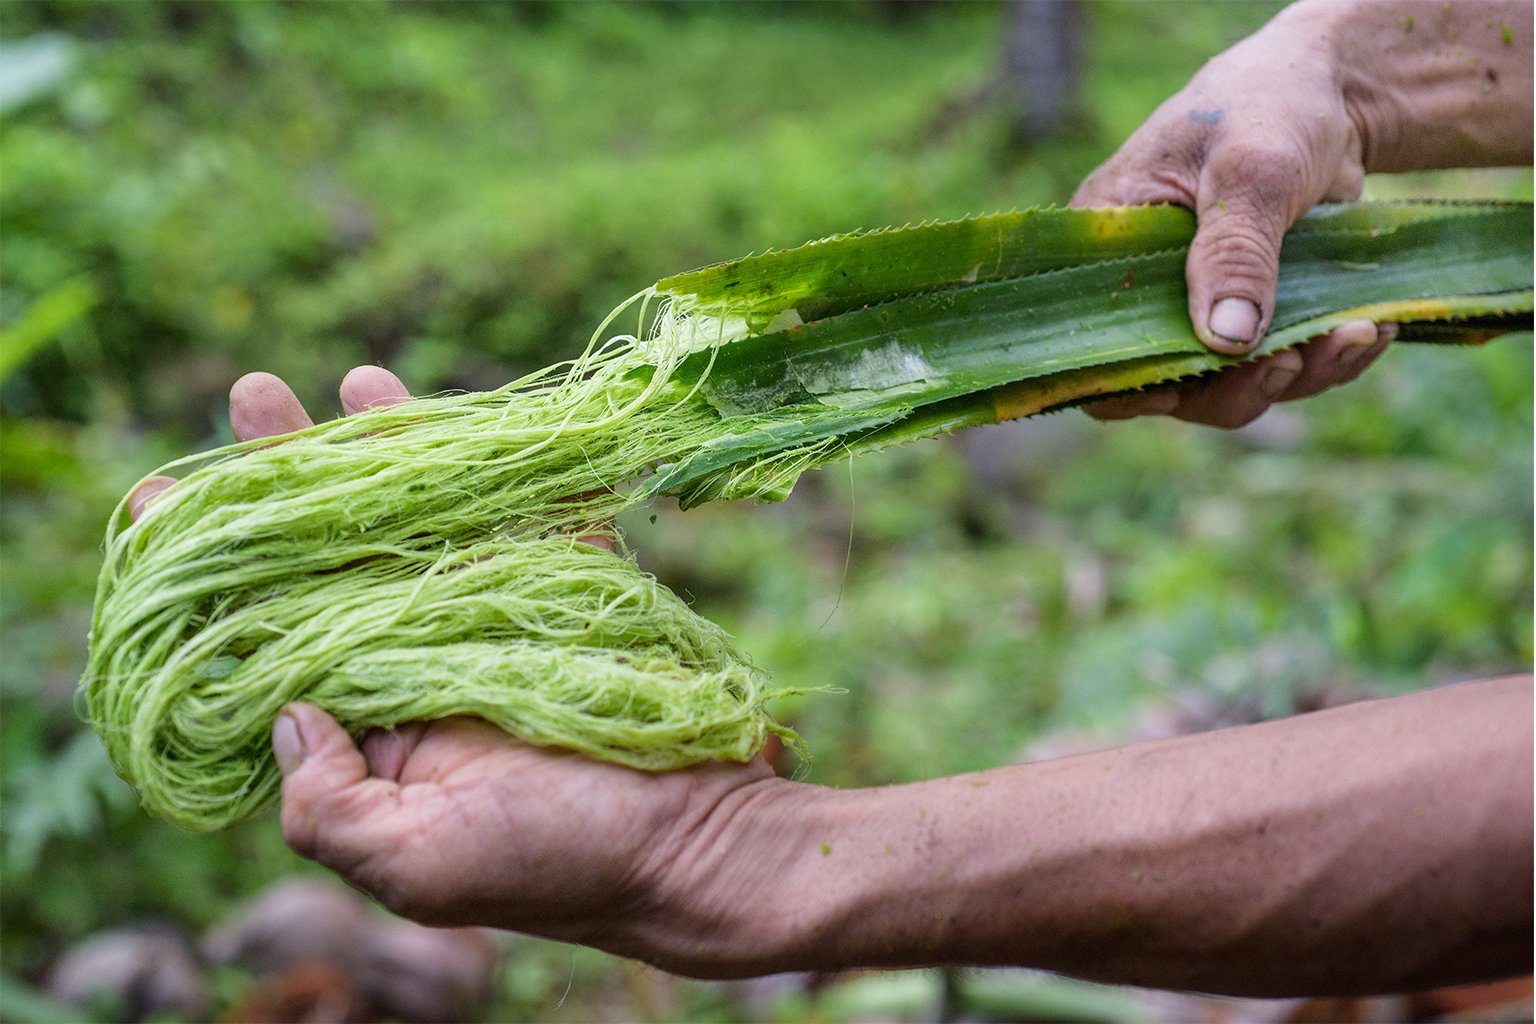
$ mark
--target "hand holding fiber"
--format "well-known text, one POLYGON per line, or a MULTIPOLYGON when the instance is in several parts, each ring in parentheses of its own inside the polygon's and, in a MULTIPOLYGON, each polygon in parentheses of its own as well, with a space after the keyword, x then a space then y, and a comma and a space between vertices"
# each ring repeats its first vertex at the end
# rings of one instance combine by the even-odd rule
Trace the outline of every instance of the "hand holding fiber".
POLYGON ((705 936, 688 934, 687 927, 710 911, 722 912, 741 900, 750 883, 700 884, 730 873, 689 868, 714 857, 725 832, 734 811, 765 790, 789 787, 762 763, 702 765, 679 772, 652 774, 522 743, 484 722, 464 717, 414 724, 396 732, 374 732, 357 745, 333 719, 313 706, 294 703, 278 717, 273 739, 282 768, 282 821, 285 837, 297 852, 330 867, 401 915, 432 925, 490 925, 585 944, 654 961, 697 955, 705 936))
MULTIPOLYGON (((161 490, 138 522, 110 538, 86 688, 89 708, 115 762, 151 810, 193 828, 221 827, 248 815, 271 798, 277 781, 266 733, 283 702, 303 697, 331 710, 353 731, 458 714, 476 714, 534 742, 562 745, 610 760, 658 770, 716 758, 747 759, 769 731, 758 676, 722 630, 700 618, 623 555, 578 542, 565 529, 612 535, 607 522, 626 499, 616 490, 648 456, 611 437, 643 403, 614 406, 615 393, 648 394, 643 382, 617 387, 599 359, 596 382, 564 376, 541 392, 428 400, 389 410, 379 400, 403 400, 403 390, 373 370, 353 372, 343 390, 344 405, 374 411, 316 428, 277 378, 248 376, 231 393, 236 430, 250 443, 277 429, 301 427, 280 444, 248 447, 161 490), (620 464, 586 454, 587 446, 608 450, 620 464), (460 482, 477 468, 485 474, 475 488, 460 482)), ((642 432, 666 451, 678 438, 661 425, 642 432)), ((678 426, 666 402, 650 414, 678 426)))

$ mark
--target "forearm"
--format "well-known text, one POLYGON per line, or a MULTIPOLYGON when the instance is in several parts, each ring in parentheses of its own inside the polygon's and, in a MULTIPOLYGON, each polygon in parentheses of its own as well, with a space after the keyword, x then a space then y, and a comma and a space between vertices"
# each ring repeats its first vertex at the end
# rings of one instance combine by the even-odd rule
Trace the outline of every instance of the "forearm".
POLYGON ((1370 172, 1528 163, 1532 155, 1532 7, 1528 0, 1389 0, 1305 0, 1282 13, 1273 25, 1305 36, 1330 53, 1348 109, 1360 132, 1364 166, 1370 172))
POLYGON ((671 966, 701 974, 735 974, 794 969, 958 963, 1027 965, 1121 983, 1264 995, 1391 990, 1514 971, 1529 963, 1531 915, 1531 699, 1528 681, 1500 681, 1362 704, 1289 720, 908 786, 842 793, 789 784, 766 786, 723 811, 676 870, 689 897, 668 907, 670 922, 693 922, 690 945, 671 935, 671 966))

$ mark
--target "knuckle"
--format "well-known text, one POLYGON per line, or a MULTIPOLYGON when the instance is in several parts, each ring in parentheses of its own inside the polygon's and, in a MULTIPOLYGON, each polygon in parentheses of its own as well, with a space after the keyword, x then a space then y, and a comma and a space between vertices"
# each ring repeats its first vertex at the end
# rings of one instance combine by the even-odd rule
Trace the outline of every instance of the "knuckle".
POLYGON ((1297 156, 1285 148, 1271 144, 1254 144, 1245 142, 1227 147, 1207 167, 1201 183, 1199 212, 1202 217, 1246 226, 1249 232, 1264 239, 1269 248, 1277 252, 1281 238, 1295 218, 1321 198, 1321 192, 1312 187, 1306 167, 1297 156))
POLYGON ((1208 163, 1207 172, 1212 183, 1231 193, 1265 203, 1283 202, 1288 209, 1295 196, 1304 192, 1308 177, 1306 161, 1300 147, 1285 144, 1281 139, 1242 138, 1230 141, 1213 149, 1208 163))
POLYGON ((1193 209, 1195 205, 1195 190, 1191 185, 1189 177, 1176 168, 1158 168, 1149 171, 1137 181, 1126 187, 1125 192, 1127 205, 1140 205, 1167 203, 1193 209))
POLYGON ((1259 288, 1272 288, 1278 276, 1280 236, 1267 230, 1266 226, 1243 218, 1231 216, 1221 219, 1198 234, 1191 248, 1191 267, 1200 267, 1208 272, 1217 267, 1223 276, 1237 278, 1259 288))
POLYGON ((1102 166, 1089 174, 1074 192, 1071 201, 1072 207, 1091 207, 1105 205, 1110 205, 1114 203, 1115 190, 1105 167, 1102 166))
POLYGON ((1365 176, 1363 165, 1355 163, 1346 163, 1337 170, 1333 179, 1328 185, 1321 198, 1330 202, 1343 202, 1359 200, 1362 196, 1365 176))
POLYGON ((1300 373, 1305 369, 1306 365, 1303 355, 1294 348, 1287 348, 1278 351, 1267 357, 1263 362, 1263 373, 1270 373, 1277 370, 1288 371, 1293 375, 1300 373))
POLYGON ((1193 133, 1184 125, 1155 114, 1152 119, 1132 136, 1112 157, 1090 173, 1074 195, 1073 205, 1137 205, 1167 203, 1194 208, 1197 182, 1205 143, 1202 135, 1193 133))

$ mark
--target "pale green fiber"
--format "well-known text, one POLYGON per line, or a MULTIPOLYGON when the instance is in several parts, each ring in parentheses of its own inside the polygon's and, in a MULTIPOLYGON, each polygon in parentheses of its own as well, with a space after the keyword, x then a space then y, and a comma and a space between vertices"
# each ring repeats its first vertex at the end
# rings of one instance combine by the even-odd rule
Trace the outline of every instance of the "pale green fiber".
POLYGON ((89 712, 116 766, 151 811, 193 829, 219 828, 245 818, 273 798, 277 781, 268 734, 281 705, 300 698, 327 709, 353 731, 457 714, 480 716, 523 738, 642 768, 668 769, 712 759, 746 760, 770 732, 791 735, 765 717, 762 679, 729 636, 639 569, 609 524, 615 514, 643 499, 626 487, 646 467, 718 435, 720 416, 699 396, 668 377, 676 357, 629 338, 491 393, 426 399, 325 423, 271 443, 239 445, 184 462, 200 464, 129 527, 120 507, 100 583, 85 690, 89 712), (593 533, 608 537, 618 554, 576 539, 593 533))

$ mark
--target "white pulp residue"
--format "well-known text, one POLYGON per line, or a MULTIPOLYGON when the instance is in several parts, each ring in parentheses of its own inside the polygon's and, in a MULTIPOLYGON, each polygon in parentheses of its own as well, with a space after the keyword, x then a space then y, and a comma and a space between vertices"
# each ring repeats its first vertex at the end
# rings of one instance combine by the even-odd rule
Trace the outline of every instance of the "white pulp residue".
POLYGON ((809 368, 796 368, 797 375, 808 392, 836 405, 838 392, 878 390, 893 393, 915 390, 935 375, 935 369, 919 351, 905 347, 896 339, 880 347, 861 350, 856 359, 837 365, 822 364, 809 368))

